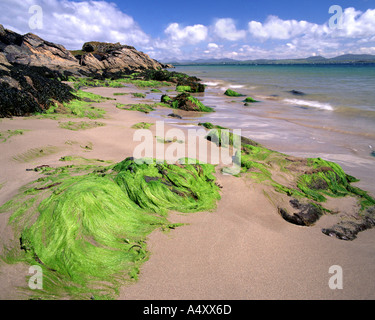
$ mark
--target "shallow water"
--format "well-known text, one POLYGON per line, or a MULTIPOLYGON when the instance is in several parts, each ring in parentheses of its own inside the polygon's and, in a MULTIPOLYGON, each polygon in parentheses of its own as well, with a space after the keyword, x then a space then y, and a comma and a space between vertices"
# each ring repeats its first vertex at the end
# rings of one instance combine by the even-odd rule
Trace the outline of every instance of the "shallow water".
MULTIPOLYGON (((207 121, 234 129, 241 129, 243 135, 257 141, 274 150, 297 156, 312 157, 319 157, 339 163, 348 173, 362 180, 357 185, 375 195, 375 158, 371 154, 375 147, 375 65, 369 66, 179 66, 172 70, 197 76, 207 85, 206 92, 198 95, 204 104, 215 108, 216 112, 204 115, 199 121, 207 121), (250 97, 260 101, 244 107, 243 98, 227 97, 223 94, 228 87, 250 97), (304 94, 291 94, 292 89, 304 94)), ((173 119, 174 122, 184 123, 173 119)))

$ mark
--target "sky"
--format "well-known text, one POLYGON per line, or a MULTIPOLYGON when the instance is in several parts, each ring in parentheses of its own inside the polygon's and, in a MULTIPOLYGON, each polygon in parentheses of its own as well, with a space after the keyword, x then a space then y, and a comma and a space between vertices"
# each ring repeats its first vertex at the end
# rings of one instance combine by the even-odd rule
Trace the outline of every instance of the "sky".
POLYGON ((80 49, 85 41, 118 42, 132 46, 158 60, 165 62, 180 60, 211 59, 220 59, 227 58, 239 60, 299 58, 321 55, 327 58, 349 53, 364 54, 375 54, 375 0, 320 0, 308 1, 286 0, 281 1, 269 0, 244 0, 216 1, 192 0, 187 1, 165 0, 100 1, 46 0, 0 0, 0 23, 6 28, 22 34, 31 32, 49 41, 63 45, 69 50, 80 49))

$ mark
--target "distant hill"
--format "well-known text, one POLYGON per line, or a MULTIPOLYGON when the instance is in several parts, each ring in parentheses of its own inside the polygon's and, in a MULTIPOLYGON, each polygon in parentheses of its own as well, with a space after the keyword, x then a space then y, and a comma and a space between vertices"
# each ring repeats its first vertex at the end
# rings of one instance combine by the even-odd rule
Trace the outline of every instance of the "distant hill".
POLYGON ((276 65, 299 64, 351 64, 355 63, 362 64, 375 63, 375 55, 363 54, 346 54, 331 58, 326 58, 322 56, 312 56, 307 58, 297 59, 264 59, 248 60, 244 61, 229 59, 210 59, 188 60, 182 60, 172 59, 176 61, 169 61, 167 62, 173 65, 219 65, 223 64, 238 65, 255 65, 259 64, 276 65))

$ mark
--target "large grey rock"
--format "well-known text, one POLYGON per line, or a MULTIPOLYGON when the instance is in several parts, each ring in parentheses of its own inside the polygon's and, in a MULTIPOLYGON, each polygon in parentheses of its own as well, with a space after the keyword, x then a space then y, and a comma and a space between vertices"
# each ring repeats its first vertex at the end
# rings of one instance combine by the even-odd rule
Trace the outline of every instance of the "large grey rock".
POLYGON ((75 56, 61 45, 47 41, 32 33, 21 35, 6 29, 0 24, 0 53, 2 54, 0 62, 6 58, 7 62, 33 66, 43 66, 61 72, 68 72, 73 75, 98 75, 124 72, 129 73, 150 69, 156 70, 167 67, 151 58, 146 54, 137 50, 133 47, 117 43, 89 42, 84 44, 82 50, 75 56))

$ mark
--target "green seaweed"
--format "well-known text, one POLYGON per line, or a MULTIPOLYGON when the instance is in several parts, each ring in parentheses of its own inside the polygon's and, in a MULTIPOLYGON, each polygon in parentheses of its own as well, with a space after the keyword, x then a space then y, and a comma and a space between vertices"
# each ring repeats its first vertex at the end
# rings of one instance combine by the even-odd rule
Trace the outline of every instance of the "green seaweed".
POLYGON ((153 111, 158 107, 170 107, 167 105, 162 103, 146 104, 141 104, 143 103, 137 104, 123 104, 117 103, 115 107, 123 110, 134 111, 138 111, 144 113, 149 113, 153 111))
POLYGON ((230 89, 227 89, 224 94, 227 96, 232 97, 242 97, 243 95, 237 92, 230 89))
MULTIPOLYGON (((38 170, 42 177, 24 187, 22 192, 0 208, 0 212, 12 212, 9 222, 13 228, 16 240, 6 248, 3 258, 6 263, 24 262, 30 265, 39 265, 43 271, 43 289, 27 292, 34 299, 59 299, 63 298, 80 299, 113 299, 119 295, 119 287, 129 281, 137 281, 141 266, 149 257, 146 240, 148 235, 157 228, 164 230, 172 229, 179 225, 169 223, 166 217, 168 211, 193 212, 213 209, 220 198, 219 189, 215 183, 214 166, 205 164, 190 164, 189 160, 174 164, 148 159, 136 160, 129 158, 117 164, 108 166, 92 165, 67 166, 55 168, 43 167, 38 170)), ((63 161, 75 159, 67 157, 63 161)))
POLYGON ((207 129, 227 129, 227 128, 217 125, 215 125, 209 122, 204 122, 206 123, 198 123, 199 126, 202 126, 206 128, 207 129))
POLYGON ((26 131, 30 131, 29 130, 17 129, 15 130, 9 130, 1 132, 0 133, 0 140, 2 139, 1 143, 2 142, 3 143, 9 140, 11 137, 19 135, 23 135, 26 131))
POLYGON ((14 160, 18 162, 30 162, 37 159, 59 152, 59 148, 55 146, 43 146, 45 147, 32 148, 23 153, 21 153, 13 157, 13 161, 14 160))
POLYGON ((132 97, 141 98, 146 98, 146 94, 142 93, 130 93, 134 96, 132 97))
POLYGON ((155 124, 153 123, 139 122, 141 123, 138 123, 132 126, 133 129, 148 129, 155 124))
POLYGON ((192 92, 192 88, 189 86, 177 86, 176 89, 177 92, 192 92))
POLYGON ((242 102, 249 103, 253 103, 260 102, 250 97, 248 97, 242 102))
POLYGON ((73 82, 73 87, 77 90, 82 89, 80 88, 101 87, 105 87, 120 88, 125 87, 122 80, 120 79, 113 80, 111 79, 100 80, 89 77, 69 77, 68 81, 73 82))
POLYGON ((61 128, 70 130, 74 131, 85 130, 93 128, 105 126, 105 124, 100 122, 94 121, 87 122, 89 121, 82 121, 78 122, 68 121, 69 122, 65 122, 59 123, 59 127, 61 128))
POLYGON ((92 106, 92 103, 98 103, 107 100, 111 100, 113 99, 102 97, 102 96, 80 90, 73 93, 77 98, 65 103, 59 105, 55 103, 49 109, 42 113, 37 113, 34 115, 38 118, 45 118, 57 120, 63 118, 85 118, 94 119, 103 118, 106 112, 104 109, 92 106))

